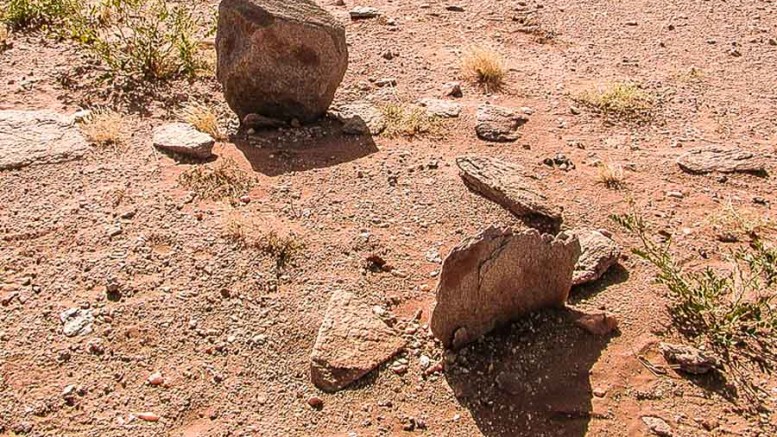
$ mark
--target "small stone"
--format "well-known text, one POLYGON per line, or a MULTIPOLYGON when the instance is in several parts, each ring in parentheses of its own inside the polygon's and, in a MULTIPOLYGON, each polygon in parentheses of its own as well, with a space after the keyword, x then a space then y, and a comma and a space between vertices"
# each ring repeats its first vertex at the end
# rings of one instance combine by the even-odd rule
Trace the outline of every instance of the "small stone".
POLYGON ((426 111, 429 116, 443 118, 454 118, 459 117, 462 108, 460 104, 445 100, 429 98, 423 98, 419 100, 419 104, 426 109, 426 111))
POLYGON ((142 412, 134 414, 136 417, 142 420, 152 422, 156 422, 160 420, 161 418, 160 416, 154 413, 150 412, 142 412))
POLYGON ((517 113, 511 109, 503 107, 485 104, 479 107, 476 114, 476 125, 475 129, 478 137, 486 141, 499 142, 512 142, 517 140, 520 136, 518 129, 529 120, 526 117, 517 113))
POLYGON ((599 231, 591 230, 576 230, 572 232, 579 238, 582 252, 575 266, 575 271, 573 277, 573 285, 580 285, 598 280, 607 270, 617 263, 621 253, 621 247, 606 235, 599 231))
POLYGON ((666 193, 667 197, 679 199, 685 198, 682 192, 676 191, 670 191, 666 193))
POLYGON ((315 396, 312 396, 308 398, 307 402, 309 406, 315 409, 322 409, 324 405, 324 401, 319 397, 315 396))
POLYGON ((91 309, 71 308, 60 313, 60 319, 63 324, 63 332, 65 336, 72 337, 78 335, 85 335, 92 332, 92 324, 94 320, 91 309))
POLYGON ((751 152, 736 148, 725 148, 715 146, 711 147, 691 150, 678 158, 677 163, 681 169, 691 174, 722 173, 734 173, 738 172, 745 173, 762 174, 766 171, 763 159, 751 152))
POLYGON ((450 82, 443 85, 443 94, 442 92, 443 97, 452 97, 459 98, 463 96, 463 93, 459 82, 450 82))
POLYGON ((336 110, 330 111, 330 115, 342 123, 343 133, 351 135, 378 135, 385 129, 386 125, 382 112, 374 106, 368 103, 352 103, 340 107, 336 110))
POLYGON ((381 15, 381 12, 376 8, 363 6, 359 6, 352 9, 349 13, 350 17, 354 20, 375 18, 381 15))
POLYGON ((209 135, 199 131, 189 124, 183 123, 172 123, 155 128, 152 133, 154 146, 160 149, 200 159, 209 158, 212 154, 212 149, 215 143, 214 139, 209 135))
POLYGON ((572 313, 575 318, 575 324, 579 327, 591 334, 599 336, 603 336, 608 335, 617 330, 618 324, 618 320, 613 316, 606 313, 600 313, 592 314, 575 311, 572 313))
POLYGON ((148 379, 148 383, 153 386, 158 386, 163 384, 164 383, 164 379, 161 373, 159 372, 155 372, 149 376, 148 379))
POLYGON ((394 78, 380 78, 382 79, 378 79, 375 83, 376 86, 381 87, 389 86, 393 87, 397 85, 397 80, 394 78))
POLYGON ((281 120, 254 113, 250 113, 242 118, 242 126, 254 132, 250 132, 251 135, 257 130, 264 129, 274 129, 287 126, 287 123, 281 120))
POLYGON ((672 364, 678 365, 681 371, 692 374, 705 374, 714 369, 718 366, 718 361, 714 356, 710 355, 705 352, 690 346, 667 343, 663 342, 659 344, 659 350, 667 361, 672 364))
POLYGON ((649 416, 643 416, 642 420, 651 432, 658 436, 663 437, 672 437, 673 433, 669 425, 662 419, 657 417, 649 416))

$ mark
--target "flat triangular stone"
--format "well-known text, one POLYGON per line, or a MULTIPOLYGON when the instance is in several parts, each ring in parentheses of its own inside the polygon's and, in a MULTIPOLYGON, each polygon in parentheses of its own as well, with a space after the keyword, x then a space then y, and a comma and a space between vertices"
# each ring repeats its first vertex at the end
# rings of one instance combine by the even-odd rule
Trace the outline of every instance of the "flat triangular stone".
POLYGON ((319 329, 318 336, 311 355, 311 380, 318 388, 330 392, 340 390, 362 377, 399 352, 407 343, 400 337, 375 314, 370 307, 350 293, 338 290, 331 296, 325 317, 319 329))
POLYGON ((706 148, 693 149, 678 158, 677 162, 681 169, 687 172, 697 174, 701 174, 717 172, 722 173, 737 173, 735 172, 760 174, 765 172, 765 167, 764 160, 751 152, 736 148, 725 148, 714 146, 706 148))
POLYGON ((430 324, 433 334, 447 347, 458 348, 477 339, 499 326, 512 321, 533 311, 548 307, 561 307, 566 302, 571 286, 573 269, 581 250, 577 238, 562 233, 555 237, 532 230, 515 233, 510 229, 491 226, 475 237, 466 240, 452 250, 443 263, 436 293, 436 305, 433 311, 430 324))
POLYGON ((8 110, 0 112, 0 170, 16 169, 32 165, 57 163, 81 158, 88 149, 88 144, 75 124, 73 118, 50 111, 25 111, 8 110))
POLYGON ((541 216, 557 223, 562 222, 562 208, 550 202, 539 190, 535 181, 523 175, 520 167, 495 158, 468 156, 457 157, 456 161, 460 171, 460 175, 464 182, 471 190, 504 207, 514 215, 518 217, 541 216))
POLYGON ((581 247, 582 252, 576 264, 572 283, 574 286, 583 284, 597 280, 612 266, 617 263, 621 253, 621 247, 614 241, 598 231, 594 230, 577 230, 572 232, 578 237, 581 247))

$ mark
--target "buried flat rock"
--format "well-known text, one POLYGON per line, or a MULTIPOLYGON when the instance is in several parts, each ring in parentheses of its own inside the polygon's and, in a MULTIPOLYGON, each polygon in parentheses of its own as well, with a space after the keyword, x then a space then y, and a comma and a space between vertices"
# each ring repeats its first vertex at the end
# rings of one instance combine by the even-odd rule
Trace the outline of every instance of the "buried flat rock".
POLYGON ((704 374, 718 367, 718 360, 712 355, 693 347, 685 345, 680 345, 663 342, 659 344, 659 351, 663 354, 665 359, 671 364, 677 365, 681 371, 692 374, 704 374))
POLYGON ((386 126, 385 120, 381 111, 376 107, 368 103, 351 103, 343 106, 331 112, 331 116, 342 123, 343 133, 353 135, 378 135, 383 132, 386 126))
POLYGON ((447 100, 431 98, 423 98, 418 101, 420 106, 424 107, 427 114, 432 117, 447 118, 454 118, 459 117, 462 108, 459 103, 453 102, 447 100))
POLYGON ((558 223, 562 222, 562 208, 550 202, 539 190, 535 181, 523 175, 523 171, 520 167, 494 158, 470 156, 462 156, 455 159, 460 171, 460 175, 465 184, 469 189, 498 204, 505 208, 517 217, 540 216, 549 219, 553 222, 558 223))
POLYGON ((457 349, 466 344, 472 342, 497 327, 512 321, 533 311, 548 307, 562 307, 566 302, 571 286, 572 275, 575 263, 580 253, 580 246, 576 237, 562 233, 555 237, 532 229, 517 233, 508 228, 491 226, 475 237, 466 240, 452 250, 443 263, 436 292, 436 304, 431 317, 431 331, 446 347, 457 349))
POLYGON ((621 247, 610 238, 598 231, 594 230, 577 230, 572 232, 578 237, 582 252, 576 264, 572 284, 575 286, 595 281, 601 277, 610 267, 617 263, 621 253, 621 247))
POLYGON ((242 120, 247 114, 254 113, 285 121, 311 122, 325 114, 344 75, 348 64, 348 56, 344 27, 330 14, 311 0, 222 0, 219 5, 216 41, 217 63, 217 77, 223 88, 225 99, 230 107, 242 120))
POLYGON ((6 110, 0 112, 0 170, 17 169, 31 165, 50 164, 73 160, 81 158, 88 149, 88 143, 70 117, 50 111, 24 111, 6 110))
POLYGON ((721 173, 753 173, 758 174, 766 172, 764 160, 751 152, 736 148, 725 148, 714 146, 713 147, 694 149, 689 151, 678 158, 677 163, 681 169, 689 173, 698 174, 703 174, 716 172, 721 173))
POLYGON ((154 128, 152 134, 154 146, 160 149, 200 159, 211 157, 213 147, 215 142, 211 136, 197 130, 191 125, 184 123, 171 123, 154 128))
POLYGON ((311 356, 310 369, 312 382, 320 389, 329 392, 340 390, 362 377, 399 352, 407 343, 400 337, 375 314, 370 307, 356 298, 353 294, 339 290, 334 292, 330 299, 326 314, 320 328, 311 356))
POLYGON ((486 141, 499 142, 512 142, 517 140, 520 136, 518 129, 529 120, 526 117, 517 113, 511 109, 494 105, 484 104, 477 109, 476 116, 477 123, 475 129, 478 137, 486 141))

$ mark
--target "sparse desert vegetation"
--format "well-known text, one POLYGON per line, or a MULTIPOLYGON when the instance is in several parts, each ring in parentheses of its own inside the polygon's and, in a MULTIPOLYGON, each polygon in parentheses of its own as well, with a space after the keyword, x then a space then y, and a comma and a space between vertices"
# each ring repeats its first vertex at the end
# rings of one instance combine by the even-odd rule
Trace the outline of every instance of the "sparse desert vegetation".
POLYGON ((462 69, 465 75, 475 83, 482 87, 487 92, 499 92, 503 86, 506 74, 503 57, 498 52, 491 48, 484 46, 473 46, 465 50, 462 56, 462 69))
POLYGON ((590 109, 609 119, 645 122, 650 121, 654 116, 657 103, 657 98, 633 83, 614 83, 600 89, 585 92, 578 95, 574 98, 577 103, 590 109))
POLYGON ((776 436, 777 249, 774 63, 777 11, 758 2, 657 2, 560 0, 552 3, 495 1, 426 2, 375 0, 359 4, 332 1, 0 0, 0 436, 124 435, 443 436, 776 436))

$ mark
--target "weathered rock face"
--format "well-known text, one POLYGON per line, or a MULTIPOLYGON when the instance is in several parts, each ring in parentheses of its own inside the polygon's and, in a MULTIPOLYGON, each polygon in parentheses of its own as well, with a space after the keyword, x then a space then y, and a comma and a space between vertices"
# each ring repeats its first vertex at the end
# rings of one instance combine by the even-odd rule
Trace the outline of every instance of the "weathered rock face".
POLYGON ((386 126, 385 120, 380 110, 376 107, 368 103, 355 103, 342 106, 332 113, 333 116, 343 124, 342 128, 344 133, 352 135, 378 135, 384 131, 386 126))
POLYGON ((477 123, 475 128, 478 137, 486 141, 499 142, 513 142, 520 138, 519 128, 529 120, 526 117, 517 113, 511 109, 493 105, 486 104, 479 107, 476 114, 477 123))
POLYGON ((358 300, 353 294, 341 291, 335 291, 330 299, 326 314, 318 333, 318 336, 311 355, 311 380, 319 388, 325 391, 338 391, 365 375, 400 351, 407 343, 400 337, 377 316, 368 305, 358 300))
POLYGON ((463 156, 456 159, 460 172, 461 177, 468 188, 505 208, 517 217, 534 216, 541 216, 559 224, 562 220, 562 209, 558 206, 551 203, 540 191, 536 185, 536 182, 524 176, 521 168, 494 158, 470 156, 463 156))
POLYGON ((211 136, 197 130, 191 125, 184 123, 171 123, 154 128, 152 134, 152 138, 154 146, 160 149, 189 156, 200 159, 204 159, 212 156, 212 151, 215 141, 211 136))
POLYGON ((426 112, 429 116, 443 118, 454 118, 459 117, 462 109, 460 103, 452 102, 447 100, 431 98, 421 98, 418 102, 421 106, 425 108, 426 112))
POLYGON ((717 172, 722 173, 755 173, 757 174, 765 172, 764 160, 751 152, 735 148, 725 148, 714 146, 715 147, 704 148, 691 150, 678 158, 677 163, 686 172, 697 174, 701 174, 717 172))
POLYGON ((581 249, 576 238, 562 233, 555 237, 532 230, 516 233, 509 229, 491 226, 474 238, 468 239, 452 250, 443 264, 436 293, 437 302, 431 317, 431 328, 434 335, 447 347, 458 348, 477 339, 493 329, 528 313, 542 308, 563 306, 570 292, 573 269, 581 249))
POLYGON ((313 121, 325 114, 346 71, 348 59, 344 27, 312 0, 222 0, 220 4, 216 41, 217 59, 217 77, 223 88, 226 101, 242 120, 249 112, 287 121, 295 118, 303 122, 313 121))
POLYGON ((718 363, 717 359, 713 356, 705 352, 690 346, 667 343, 659 343, 659 349, 669 363, 678 365, 681 370, 687 373, 694 374, 705 374, 717 367, 718 363))
POLYGON ((578 237, 581 247, 582 252, 576 264, 573 279, 573 285, 579 285, 594 281, 598 279, 612 266, 618 261, 621 253, 621 249, 619 245, 611 239, 600 232, 595 230, 577 230, 573 232, 578 237))
POLYGON ((88 144, 71 117, 48 111, 23 111, 8 110, 0 112, 0 170, 15 169, 38 164, 52 164, 77 159, 83 156, 88 149, 88 144))

